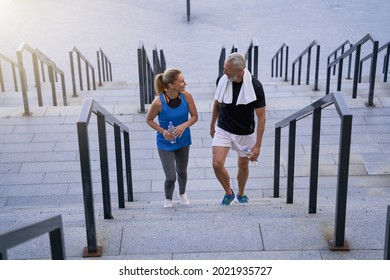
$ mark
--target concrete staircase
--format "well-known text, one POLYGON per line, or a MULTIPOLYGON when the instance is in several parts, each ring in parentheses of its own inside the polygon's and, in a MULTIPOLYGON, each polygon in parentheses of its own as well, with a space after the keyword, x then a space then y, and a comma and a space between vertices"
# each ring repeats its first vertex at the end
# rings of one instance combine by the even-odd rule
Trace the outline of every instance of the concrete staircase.
MULTIPOLYGON (((68 97, 69 106, 50 107, 50 92, 45 88, 44 107, 35 106, 34 96, 30 94, 32 117, 23 116, 21 93, 5 93, 0 95, 0 166, 1 180, 0 185, 1 231, 20 224, 59 214, 63 217, 67 259, 81 259, 86 237, 76 126, 83 98, 92 97, 130 127, 133 185, 135 202, 126 202, 126 209, 118 209, 116 194, 114 150, 112 129, 108 126, 110 172, 113 220, 103 220, 95 117, 91 119, 90 130, 91 156, 93 171, 98 244, 104 247, 103 259, 383 259, 386 210, 390 200, 390 124, 390 85, 377 82, 375 94, 375 108, 365 107, 368 89, 366 84, 360 84, 358 98, 352 100, 349 82, 343 82, 344 97, 353 114, 353 130, 350 165, 349 193, 347 210, 346 237, 351 250, 347 252, 334 252, 329 250, 328 241, 333 238, 340 119, 331 105, 323 113, 320 159, 318 205, 317 214, 308 214, 311 116, 297 123, 296 174, 293 204, 286 204, 287 129, 282 130, 281 198, 273 198, 274 123, 324 96, 324 82, 320 82, 321 91, 312 91, 310 86, 293 86, 275 79, 263 82, 267 100, 267 125, 259 164, 251 167, 247 193, 251 200, 249 205, 219 206, 223 192, 214 175, 211 164, 211 141, 209 130, 214 82, 201 83, 188 81, 188 89, 194 96, 200 119, 192 128, 193 143, 190 153, 188 191, 191 205, 176 205, 172 210, 162 208, 164 176, 155 146, 155 133, 145 124, 145 113, 139 113, 138 85, 121 82, 107 84, 95 91, 84 91, 76 98, 68 97)), ((50 259, 48 236, 43 236, 9 250, 9 259, 50 259)), ((236 155, 232 152, 226 161, 236 190, 236 155)))

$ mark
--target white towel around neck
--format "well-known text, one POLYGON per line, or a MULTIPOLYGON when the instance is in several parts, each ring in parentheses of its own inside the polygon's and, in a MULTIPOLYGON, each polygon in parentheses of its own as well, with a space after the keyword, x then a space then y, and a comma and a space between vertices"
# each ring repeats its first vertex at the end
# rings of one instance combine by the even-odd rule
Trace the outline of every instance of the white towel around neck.
MULTIPOLYGON (((243 78, 243 83, 240 90, 237 101, 236 105, 245 105, 252 102, 256 100, 256 95, 253 87, 252 80, 252 76, 250 72, 245 68, 243 78)), ((214 98, 216 100, 220 103, 231 104, 233 97, 233 87, 232 82, 228 80, 228 79, 225 73, 220 79, 218 83, 214 98)))

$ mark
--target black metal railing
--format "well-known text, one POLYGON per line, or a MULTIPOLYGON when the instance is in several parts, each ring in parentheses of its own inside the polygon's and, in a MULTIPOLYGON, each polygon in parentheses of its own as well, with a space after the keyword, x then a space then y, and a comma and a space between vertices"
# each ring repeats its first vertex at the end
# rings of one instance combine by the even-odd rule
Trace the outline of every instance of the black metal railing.
POLYGON ((284 76, 285 76, 284 81, 288 81, 288 68, 289 50, 289 46, 284 43, 283 43, 281 47, 278 50, 273 57, 271 61, 271 77, 282 77, 283 75, 283 64, 285 65, 284 68, 285 71, 284 76), (285 57, 285 62, 284 60, 285 57))
POLYGON ((298 73, 297 84, 300 85, 301 83, 302 61, 305 55, 307 55, 306 77, 306 85, 309 85, 310 78, 311 64, 311 58, 312 48, 316 46, 316 59, 315 63, 314 86, 313 90, 319 90, 318 85, 319 74, 320 54, 320 46, 316 40, 314 40, 292 63, 292 77, 291 81, 292 85, 294 85, 295 77, 295 66, 298 62, 298 73))
POLYGON ((138 61, 139 82, 140 88, 140 112, 145 112, 145 104, 151 104, 155 96, 154 79, 156 75, 165 71, 166 67, 165 57, 163 50, 160 50, 160 57, 159 59, 157 47, 154 45, 153 52, 153 65, 150 61, 147 55, 144 45, 141 40, 137 51, 138 61))
POLYGON ((124 147, 128 201, 133 201, 133 196, 130 149, 129 129, 121 122, 91 98, 84 99, 84 100, 77 124, 78 138, 79 147, 82 182, 85 214, 88 246, 84 249, 84 256, 101 256, 101 246, 97 246, 95 219, 93 199, 89 141, 88 134, 88 126, 91 115, 93 112, 97 117, 101 177, 103 201, 104 219, 112 219, 109 179, 108 154, 107 148, 106 123, 110 124, 114 128, 116 168, 118 196, 119 208, 125 208, 125 201, 123 177, 123 165, 121 141, 121 133, 123 133, 124 143, 124 147))
POLYGON ((385 240, 384 257, 385 260, 390 260, 390 206, 389 204, 387 208, 386 225, 385 240))
MULTIPOLYGON (((38 104, 39 106, 43 106, 42 95, 42 91, 39 73, 39 68, 38 61, 41 61, 41 66, 46 65, 48 69, 49 78, 51 86, 53 105, 57 106, 56 88, 55 86, 57 74, 61 75, 62 92, 63 98, 63 102, 64 106, 67 106, 67 102, 65 82, 65 77, 64 72, 57 67, 55 63, 39 50, 30 46, 26 43, 21 43, 16 51, 17 55, 18 65, 20 76, 23 99, 25 115, 29 115, 30 114, 28 97, 27 92, 27 86, 26 75, 23 60, 23 52, 26 51, 30 52, 32 56, 34 73, 35 81, 35 85, 37 90, 38 104)), ((43 82, 44 80, 44 73, 43 76, 43 82)))
POLYGON ((186 0, 186 9, 187 21, 190 22, 191 12, 191 5, 190 0, 186 0))
MULTIPOLYGON (((327 61, 328 65, 331 61, 331 59, 335 60, 338 56, 339 51, 341 56, 345 51, 345 48, 348 47, 348 49, 352 47, 354 45, 350 43, 349 40, 347 40, 343 43, 330 54, 328 56, 327 61)), ((351 79, 351 74, 352 56, 352 52, 349 56, 348 63, 347 75, 347 79, 351 79)), ((337 74, 336 73, 336 65, 334 65, 333 68, 333 75, 337 74)))
MULTIPOLYGON (((251 74, 257 78, 258 78, 259 55, 259 46, 256 37, 252 38, 248 48, 247 49, 245 53, 246 65, 248 71, 252 73, 251 74)), ((226 59, 226 49, 223 45, 219 56, 218 68, 219 72, 218 71, 218 76, 222 75, 224 70, 224 63, 226 59)), ((238 52, 238 48, 237 44, 233 44, 232 48, 230 49, 230 53, 238 52)))
POLYGON ((71 74, 72 81, 73 97, 74 97, 78 96, 76 86, 76 82, 75 69, 74 64, 73 53, 75 53, 77 58, 77 63, 79 82, 79 86, 80 90, 84 90, 83 83, 83 78, 81 60, 84 62, 85 66, 85 74, 87 85, 87 89, 91 91, 91 86, 90 75, 92 78, 92 84, 93 90, 96 90, 95 73, 94 67, 93 66, 83 54, 75 47, 73 47, 73 48, 69 53, 70 62, 71 74), (91 76, 90 73, 90 69, 91 71, 91 76))
MULTIPOLYGON (((224 70, 224 63, 226 59, 226 50, 225 46, 222 46, 222 47, 219 58, 219 65, 218 70, 219 68, 218 76, 221 76, 223 74, 224 70)), ((230 53, 236 52, 238 51, 238 47, 237 44, 233 44, 232 49, 231 47, 230 53)))
POLYGON ((14 61, 4 55, 3 56, 0 52, 0 90, 3 92, 5 92, 5 82, 2 67, 1 61, 4 61, 10 64, 12 68, 12 74, 13 78, 14 86, 15 91, 18 91, 18 85, 16 72, 16 68, 18 68, 18 66, 17 62, 14 61))
POLYGON ((49 237, 51 252, 51 258, 54 260, 62 260, 66 259, 64 243, 62 219, 60 215, 29 224, 24 225, 8 231, 4 233, 0 234, 0 260, 8 260, 7 250, 44 234, 49 233, 49 237))
MULTIPOLYGON (((386 54, 384 55, 383 70, 383 82, 387 82, 389 67, 390 47, 390 41, 379 48, 378 49, 378 54, 385 50, 386 50, 386 54)), ((359 83, 363 82, 362 81, 363 63, 364 62, 369 59, 372 59, 374 55, 373 53, 370 54, 360 60, 359 71, 359 83)))
POLYGON ((375 85, 375 80, 377 61, 378 54, 379 42, 373 39, 370 34, 368 34, 341 55, 327 65, 326 91, 327 95, 330 91, 331 68, 338 64, 337 92, 341 90, 342 80, 343 66, 343 62, 345 58, 349 56, 353 53, 355 53, 355 58, 353 79, 352 98, 356 98, 359 78, 360 68, 360 63, 361 49, 364 44, 369 41, 373 43, 371 62, 369 78, 369 93, 367 106, 374 106, 373 102, 375 85))
POLYGON ((350 148, 352 128, 352 116, 340 92, 336 92, 325 96, 317 101, 275 124, 275 148, 274 171, 274 197, 279 197, 280 161, 281 137, 281 127, 289 126, 288 162, 287 173, 287 203, 293 203, 294 180, 295 158, 296 122, 301 119, 309 115, 313 114, 312 133, 310 183, 309 206, 309 213, 316 213, 317 201, 318 178, 321 120, 321 115, 322 109, 332 104, 334 104, 341 119, 341 123, 338 166, 337 185, 336 214, 335 223, 334 240, 330 242, 331 250, 345 249, 346 245, 344 241, 348 183, 350 148))
POLYGON ((247 63, 247 68, 250 73, 255 77, 258 78, 258 74, 259 56, 259 47, 257 39, 255 38, 256 37, 252 38, 249 46, 246 52, 245 56, 247 63))
POLYGON ((97 60, 98 70, 99 84, 97 85, 101 86, 103 85, 102 81, 105 82, 107 81, 110 82, 112 81, 112 65, 106 54, 104 53, 102 49, 99 49, 97 52, 97 60))

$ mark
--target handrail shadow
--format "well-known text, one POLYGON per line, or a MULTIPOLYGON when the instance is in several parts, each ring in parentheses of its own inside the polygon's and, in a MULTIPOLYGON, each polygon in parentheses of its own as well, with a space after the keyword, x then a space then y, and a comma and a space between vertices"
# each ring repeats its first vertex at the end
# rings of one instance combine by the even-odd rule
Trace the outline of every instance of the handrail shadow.
POLYGON ((72 81, 73 97, 77 97, 78 96, 76 87, 75 70, 74 64, 73 53, 76 53, 78 70, 79 82, 80 91, 81 90, 83 90, 83 78, 82 71, 81 60, 83 60, 85 64, 85 75, 87 83, 87 90, 91 90, 89 69, 91 72, 93 90, 96 90, 95 73, 94 67, 93 66, 83 54, 74 46, 72 50, 69 53, 70 62, 71 74, 72 81))
POLYGON ((329 244, 332 250, 347 250, 348 246, 344 239, 345 233, 345 224, 348 182, 350 148, 352 129, 352 115, 343 98, 341 92, 336 92, 325 96, 315 102, 284 119, 275 124, 275 142, 274 175, 274 197, 279 197, 280 162, 281 136, 281 127, 289 126, 288 162, 287 175, 287 203, 293 203, 295 156, 296 122, 312 114, 313 118, 312 128, 311 151, 310 185, 309 206, 309 213, 316 213, 317 203, 318 174, 319 166, 320 133, 321 129, 321 115, 322 109, 330 105, 334 104, 341 120, 338 168, 337 183, 336 216, 335 221, 334 240, 329 242, 329 244))
POLYGON ((10 64, 12 68, 12 73, 14 85, 14 88, 17 93, 18 89, 18 85, 16 72, 16 68, 18 68, 18 66, 17 62, 14 61, 4 55, 0 53, 0 88, 2 92, 5 92, 5 84, 4 79, 1 62, 2 60, 10 64))
POLYGON ((95 101, 91 98, 85 98, 77 123, 78 140, 79 146, 81 171, 85 213, 87 236, 87 246, 84 250, 85 257, 102 255, 102 247, 97 245, 95 220, 93 199, 91 167, 90 161, 88 133, 88 126, 92 112, 97 116, 97 120, 99 144, 100 164, 102 188, 103 201, 104 219, 112 219, 110 192, 109 177, 108 156, 106 130, 106 123, 110 124, 114 129, 116 168, 118 196, 119 208, 125 208, 122 155, 121 138, 121 133, 123 133, 125 158, 128 201, 133 201, 133 192, 131 166, 129 128, 116 118, 95 101))
POLYGON ((63 229, 62 219, 60 215, 44 219, 40 221, 16 227, 16 228, 8 231, 4 233, 0 234, 0 260, 4 260, 8 259, 7 252, 8 249, 21 244, 44 234, 49 233, 49 237, 51 252, 51 256, 53 260, 62 260, 66 259, 65 253, 63 229))
POLYGON ((316 40, 313 40, 309 45, 292 63, 292 73, 291 84, 294 85, 295 77, 295 66, 297 62, 298 64, 298 80, 297 84, 300 85, 301 83, 302 61, 303 57, 307 54, 306 78, 306 85, 309 85, 311 66, 311 51, 313 47, 316 47, 316 54, 315 69, 314 86, 313 90, 317 91, 318 89, 319 91, 318 84, 319 75, 320 53, 320 46, 316 40))
POLYGON ((285 70, 284 77, 285 75, 284 81, 288 81, 288 66, 289 50, 289 46, 284 43, 282 45, 275 54, 271 60, 271 77, 282 77, 283 75, 283 66, 284 56, 285 58, 285 70), (279 63, 280 65, 280 71, 279 68, 279 63))
POLYGON ((330 83, 331 69, 338 64, 337 92, 341 90, 343 67, 343 60, 347 57, 354 53, 355 53, 354 73, 353 78, 352 98, 357 98, 357 91, 360 69, 360 63, 361 49, 364 44, 370 40, 373 44, 370 70, 369 81, 369 88, 368 101, 367 106, 374 106, 373 99, 374 98, 375 80, 377 62, 378 50, 379 42, 373 39, 371 35, 367 33, 363 38, 342 54, 327 65, 326 86, 326 94, 329 94, 330 90, 330 83))
POLYGON ((26 43, 21 43, 17 49, 17 57, 18 65, 20 76, 23 99, 25 115, 30 115, 29 105, 27 91, 27 86, 26 75, 24 66, 23 61, 23 52, 26 51, 30 52, 32 56, 34 73, 35 81, 35 85, 37 90, 38 104, 39 106, 43 106, 41 85, 40 81, 38 61, 41 61, 42 67, 43 64, 47 65, 52 94, 53 106, 57 106, 56 88, 55 85, 57 75, 58 73, 61 77, 62 92, 63 98, 63 102, 64 106, 67 106, 67 102, 65 82, 65 76, 63 71, 57 67, 55 63, 51 60, 42 52, 38 49, 32 47, 26 43))

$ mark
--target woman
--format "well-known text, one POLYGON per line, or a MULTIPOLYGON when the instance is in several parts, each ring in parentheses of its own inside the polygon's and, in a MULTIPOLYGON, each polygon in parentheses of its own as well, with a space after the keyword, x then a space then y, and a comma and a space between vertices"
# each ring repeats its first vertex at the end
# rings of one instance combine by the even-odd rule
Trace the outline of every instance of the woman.
POLYGON ((190 128, 198 119, 197 110, 191 93, 185 90, 186 83, 184 76, 179 69, 170 68, 155 77, 155 85, 156 97, 152 103, 146 117, 147 124, 157 131, 157 146, 159 155, 166 178, 164 186, 165 192, 165 198, 164 207, 172 207, 173 203, 172 199, 176 180, 176 171, 178 176, 179 192, 179 197, 182 204, 189 204, 188 198, 186 193, 187 175, 187 169, 189 154, 189 147, 192 143, 191 139, 190 128), (168 130, 169 121, 173 123, 174 129, 171 133, 168 130), (158 124, 153 120, 158 116, 158 124))

